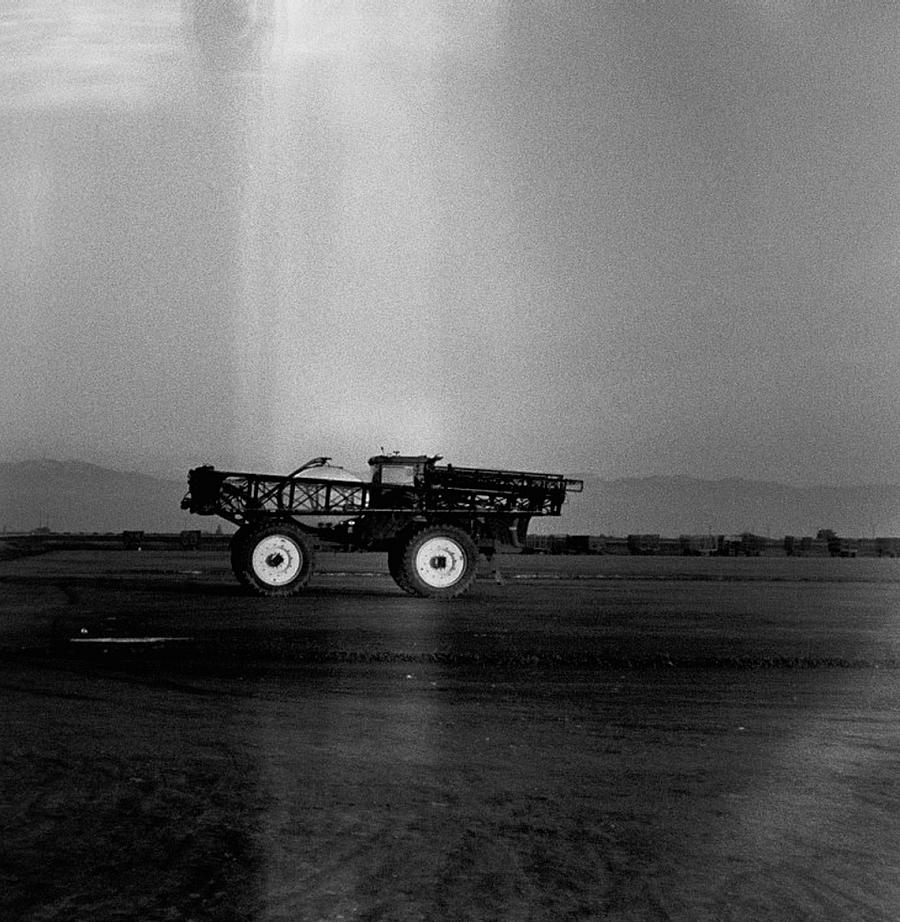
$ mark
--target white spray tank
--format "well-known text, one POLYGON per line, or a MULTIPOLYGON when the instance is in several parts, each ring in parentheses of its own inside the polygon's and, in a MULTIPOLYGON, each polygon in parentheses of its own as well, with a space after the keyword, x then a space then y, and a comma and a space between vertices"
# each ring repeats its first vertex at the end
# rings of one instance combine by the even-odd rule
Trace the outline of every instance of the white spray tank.
MULTIPOLYGON (((330 464, 331 458, 322 456, 310 459, 290 474, 287 480, 301 480, 308 479, 316 481, 324 480, 352 484, 362 484, 368 482, 356 474, 338 465, 330 464)), ((328 522, 335 523, 346 521, 355 516, 328 516, 328 522)), ((368 504, 367 495, 360 508, 364 508, 368 504)))

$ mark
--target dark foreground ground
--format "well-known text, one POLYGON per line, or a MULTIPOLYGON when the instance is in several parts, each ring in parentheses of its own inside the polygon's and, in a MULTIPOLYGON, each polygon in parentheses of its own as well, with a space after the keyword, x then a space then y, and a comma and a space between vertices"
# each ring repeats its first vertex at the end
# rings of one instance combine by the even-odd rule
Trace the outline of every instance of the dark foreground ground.
POLYGON ((241 593, 218 553, 61 552, 0 563, 0 918, 7 920, 569 920, 897 920, 900 910, 900 561, 518 559, 506 561, 506 586, 485 578, 464 598, 447 606, 407 597, 392 584, 380 556, 327 556, 306 595, 286 602, 260 599, 241 593))

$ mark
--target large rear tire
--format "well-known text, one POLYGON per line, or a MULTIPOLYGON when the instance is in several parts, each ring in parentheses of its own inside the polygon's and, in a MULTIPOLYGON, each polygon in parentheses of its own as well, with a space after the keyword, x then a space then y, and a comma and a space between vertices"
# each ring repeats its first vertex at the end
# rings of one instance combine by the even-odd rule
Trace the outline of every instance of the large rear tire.
POLYGON ((248 533, 252 533, 252 527, 246 524, 239 527, 237 531, 232 535, 230 542, 230 562, 232 571, 235 576, 242 585, 249 587, 250 585, 246 574, 242 568, 242 556, 246 551, 246 543, 248 539, 248 533))
POLYGON ((314 564, 314 546, 307 536, 292 522, 270 522, 252 526, 244 526, 235 536, 232 543, 232 567, 238 580, 260 595, 270 597, 292 596, 306 586, 312 573, 314 564), (246 531, 238 541, 238 536, 245 527, 246 531))
POLYGON ((457 597, 467 591, 475 579, 477 567, 478 550, 472 538, 463 530, 454 526, 435 525, 426 527, 418 531, 397 547, 389 552, 388 561, 391 574, 400 588, 411 594, 431 599, 446 600, 457 597))

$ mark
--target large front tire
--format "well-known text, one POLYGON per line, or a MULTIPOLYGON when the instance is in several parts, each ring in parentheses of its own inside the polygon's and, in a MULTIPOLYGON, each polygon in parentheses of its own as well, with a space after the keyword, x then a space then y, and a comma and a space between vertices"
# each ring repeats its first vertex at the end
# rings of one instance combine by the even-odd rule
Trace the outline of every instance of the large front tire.
POLYGON ((406 545, 408 537, 396 540, 390 546, 388 550, 388 568, 391 576, 397 585, 407 593, 414 594, 412 587, 408 584, 404 575, 404 557, 406 545))
POLYGON ((463 530, 454 526, 428 526, 415 533, 398 549, 389 553, 389 569, 398 586, 408 593, 431 599, 451 599, 463 594, 473 583, 477 571, 478 550, 472 538, 463 530))
POLYGON ((249 527, 239 540, 232 542, 232 567, 238 580, 258 594, 267 597, 291 596, 300 591, 308 582, 314 567, 314 547, 308 537, 295 525, 289 522, 271 522, 249 527))

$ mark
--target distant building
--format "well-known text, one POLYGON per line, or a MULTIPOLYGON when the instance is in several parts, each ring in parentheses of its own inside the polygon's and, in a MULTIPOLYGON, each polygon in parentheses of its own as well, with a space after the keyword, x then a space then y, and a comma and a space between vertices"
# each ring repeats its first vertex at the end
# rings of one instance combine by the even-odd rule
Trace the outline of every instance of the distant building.
POLYGON ((821 538, 813 538, 809 536, 792 539, 792 556, 807 557, 825 557, 830 556, 827 539, 821 538))
POLYGON ((604 536, 604 553, 611 555, 629 555, 630 551, 627 538, 610 536, 604 536))
POLYGON ((681 554, 687 556, 709 556, 715 554, 717 550, 717 542, 716 537, 710 534, 699 534, 695 535, 683 534, 679 538, 679 542, 681 554))
POLYGON ((630 534, 627 538, 629 552, 634 555, 656 555, 660 553, 661 547, 661 540, 659 534, 630 534))
POLYGON ((883 557, 894 558, 900 556, 900 538, 880 537, 874 538, 864 538, 856 539, 857 552, 857 556, 878 557, 883 557))
POLYGON ((623 537, 607 535, 591 535, 529 534, 526 539, 526 553, 590 555, 778 557, 900 557, 900 538, 890 537, 866 538, 849 538, 836 535, 832 530, 822 529, 815 537, 790 535, 777 539, 748 532, 715 536, 708 534, 683 534, 676 538, 668 538, 655 533, 636 533, 623 537))
POLYGON ((180 545, 182 549, 199 549, 201 542, 201 530, 182 530, 180 534, 180 545))

